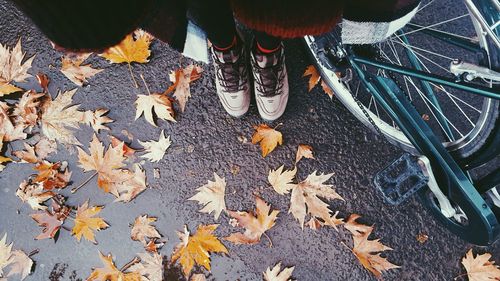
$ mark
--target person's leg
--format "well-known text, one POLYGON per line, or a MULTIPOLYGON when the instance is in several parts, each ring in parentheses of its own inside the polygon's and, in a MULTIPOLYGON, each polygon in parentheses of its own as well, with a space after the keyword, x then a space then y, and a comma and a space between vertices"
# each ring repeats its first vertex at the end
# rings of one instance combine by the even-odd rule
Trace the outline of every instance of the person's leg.
POLYGON ((251 56, 251 62, 254 81, 254 91, 260 116, 264 119, 269 121, 273 121, 281 117, 285 110, 288 99, 289 90, 287 73, 285 65, 285 60, 283 44, 281 39, 276 37, 271 36, 265 33, 256 31, 254 34, 255 39, 252 47, 251 56))

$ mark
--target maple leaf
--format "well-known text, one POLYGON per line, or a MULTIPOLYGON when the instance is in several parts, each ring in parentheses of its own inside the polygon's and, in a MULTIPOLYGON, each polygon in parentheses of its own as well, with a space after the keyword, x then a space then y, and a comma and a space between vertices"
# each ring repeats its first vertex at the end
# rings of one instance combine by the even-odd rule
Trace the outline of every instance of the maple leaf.
POLYGON ((123 147, 122 149, 123 142, 119 145, 115 147, 109 147, 104 153, 104 147, 95 134, 94 135, 92 140, 90 143, 89 154, 88 154, 77 146, 79 162, 79 166, 86 172, 95 170, 98 174, 98 186, 105 192, 109 192, 113 193, 117 196, 114 184, 124 182, 130 179, 130 175, 118 169, 126 165, 122 162, 126 159, 123 155, 123 147))
POLYGON ((86 239, 97 245, 94 235, 94 230, 97 231, 107 228, 109 225, 100 217, 94 217, 101 211, 103 207, 98 206, 94 206, 89 208, 88 199, 84 204, 78 207, 74 221, 74 226, 72 230, 72 235, 75 235, 78 241, 81 241, 82 236, 86 239))
POLYGON ((321 87, 324 92, 331 98, 329 99, 333 99, 334 93, 332 88, 328 85, 326 83, 323 79, 321 82, 321 87))
POLYGON ((20 280, 24 280, 30 273, 33 266, 33 260, 21 250, 13 250, 8 261, 8 263, 9 263, 7 267, 10 269, 8 275, 7 273, 6 277, 9 277, 16 274, 21 275, 20 280))
MULTIPOLYGON (((1 171, 6 167, 2 164, 9 162, 13 161, 12 160, 11 158, 0 155, 0 171, 1 171)), ((0 153, 2 152, 3 146, 3 136, 5 135, 0 134, 0 153)))
POLYGON ((140 258, 141 262, 133 265, 128 269, 131 271, 136 272, 143 276, 142 281, 159 281, 163 280, 163 260, 162 256, 157 253, 152 253, 151 255, 147 253, 139 253, 136 255, 140 258))
POLYGON ((215 172, 214 175, 215 181, 208 181, 208 183, 196 189, 199 192, 187 200, 193 200, 204 206, 204 207, 198 211, 200 212, 209 214, 213 212, 214 214, 214 219, 217 220, 223 210, 226 210, 225 199, 224 200, 226 184, 225 178, 220 178, 215 172))
POLYGON ((43 138, 36 143, 34 147, 26 143, 23 144, 25 149, 23 150, 13 152, 13 155, 21 159, 21 162, 32 163, 42 162, 48 155, 56 151, 56 145, 55 141, 51 141, 45 138, 43 138))
POLYGON ((38 109, 40 102, 39 98, 45 95, 43 94, 39 94, 32 90, 24 93, 19 101, 15 106, 12 114, 15 124, 19 124, 24 128, 30 128, 36 125, 39 118, 38 109))
POLYGON ((34 169, 39 172, 33 181, 37 183, 42 183, 45 190, 51 190, 55 188, 61 189, 67 186, 70 180, 72 173, 68 171, 67 167, 67 163, 63 165, 61 162, 53 163, 44 160, 37 164, 34 169))
POLYGON ((62 65, 61 68, 61 72, 71 81, 77 85, 82 86, 88 82, 87 79, 103 71, 103 69, 96 69, 92 68, 90 64, 82 65, 82 64, 92 53, 84 53, 86 54, 67 55, 62 57, 61 60, 62 65))
POLYGON ((268 176, 268 180, 273 188, 277 193, 281 195, 288 194, 289 192, 296 184, 293 183, 293 180, 297 172, 296 166, 293 170, 287 170, 283 171, 285 165, 283 165, 276 170, 270 170, 268 176))
POLYGON ((48 93, 48 86, 50 82, 50 80, 48 76, 46 74, 42 73, 39 73, 36 75, 37 81, 42 89, 43 93, 48 93))
POLYGON ((0 241, 0 277, 4 276, 4 274, 3 270, 9 263, 9 259, 11 255, 12 246, 12 242, 8 245, 6 244, 7 234, 5 233, 0 241))
POLYGON ((173 109, 172 102, 168 96, 161 94, 152 94, 148 95, 137 95, 137 99, 135 103, 136 107, 136 112, 135 121, 143 114, 147 122, 156 127, 157 126, 153 118, 153 113, 160 119, 173 122, 177 122, 174 118, 175 113, 173 109))
POLYGON ((337 199, 344 200, 332 187, 334 186, 323 184, 334 175, 332 174, 321 174, 317 175, 315 170, 313 173, 308 176, 305 180, 294 186, 292 190, 290 207, 289 211, 299 222, 303 229, 306 214, 308 213, 312 216, 323 220, 325 224, 336 228, 336 225, 343 223, 341 219, 335 218, 338 212, 331 216, 330 211, 327 204, 320 199, 319 197, 329 200, 337 199))
POLYGON ((171 71, 169 76, 170 80, 174 84, 169 87, 165 93, 167 94, 173 91, 173 96, 179 102, 182 112, 184 112, 186 104, 188 100, 191 96, 190 89, 190 83, 200 78, 203 70, 200 66, 194 65, 192 64, 183 69, 181 68, 174 71, 171 71))
POLYGON ((56 195, 51 191, 44 191, 43 183, 39 182, 33 182, 30 180, 27 181, 25 179, 20 185, 16 192, 16 196, 18 196, 23 202, 27 202, 33 210, 44 210, 48 207, 41 205, 41 204, 56 195))
POLYGON ((295 267, 285 267, 282 271, 281 268, 281 262, 277 264, 271 269, 268 267, 264 273, 263 273, 265 281, 291 281, 291 276, 293 271, 295 267))
POLYGON ((25 150, 20 151, 16 151, 12 152, 13 155, 21 159, 21 162, 32 163, 37 163, 39 160, 35 152, 35 148, 26 143, 24 143, 25 150))
POLYGON ((274 129, 265 124, 261 124, 253 127, 256 131, 252 137, 252 144, 256 144, 260 142, 260 144, 262 151, 262 156, 265 157, 271 152, 275 149, 278 144, 281 145, 283 141, 281 132, 274 129))
POLYGON ((400 266, 395 265, 390 262, 385 258, 380 256, 380 253, 387 250, 392 250, 392 248, 386 246, 381 243, 380 239, 372 240, 367 240, 371 233, 371 231, 358 235, 353 235, 353 239, 354 243, 352 251, 357 258, 364 267, 371 272, 378 278, 381 278, 382 271, 386 271, 391 269, 400 268, 400 266))
POLYGON ((33 56, 28 59, 23 63, 24 58, 25 54, 22 53, 21 39, 20 38, 15 46, 11 51, 7 46, 0 44, 0 96, 7 95, 21 90, 21 89, 11 84, 11 82, 24 82, 26 78, 30 76, 27 72, 30 68, 35 56, 33 56))
POLYGON ((72 105, 72 99, 77 90, 78 89, 72 89, 74 90, 63 92, 59 92, 57 96, 52 100, 50 97, 46 99, 42 106, 41 125, 43 134, 50 140, 57 140, 59 143, 71 145, 80 145, 80 143, 73 134, 73 130, 79 127, 79 123, 83 123, 84 112, 78 111, 79 105, 72 105))
POLYGON ((123 155, 128 156, 126 157, 131 157, 135 154, 136 150, 131 148, 122 141, 117 138, 113 136, 110 136, 111 143, 112 147, 123 146, 123 155))
POLYGON ((35 145, 35 151, 37 155, 39 160, 43 160, 44 159, 49 155, 57 150, 57 145, 55 141, 47 139, 48 138, 41 138, 35 145))
POLYGON ((347 230, 351 232, 353 236, 359 236, 367 233, 371 233, 373 230, 373 226, 369 226, 356 222, 357 219, 361 217, 360 215, 356 214, 351 214, 348 219, 345 223, 344 226, 347 230))
POLYGON ((303 75, 303 77, 305 77, 309 76, 308 86, 308 90, 309 92, 318 84, 321 79, 321 78, 315 66, 311 65, 309 65, 306 69, 303 75))
POLYGON ((140 241, 145 246, 147 245, 146 238, 150 239, 155 238, 161 238, 161 236, 155 227, 150 223, 156 222, 157 218, 155 217, 148 217, 148 215, 144 215, 136 218, 133 226, 131 232, 131 239, 135 241, 140 241))
POLYGON ((110 118, 104 115, 110 110, 106 109, 98 109, 95 111, 85 111, 83 114, 83 118, 82 123, 85 123, 92 127, 95 132, 98 133, 101 129, 104 130, 109 130, 109 129, 105 124, 111 123, 115 121, 110 118))
POLYGON ((260 198, 256 196, 256 217, 253 213, 237 211, 239 212, 228 211, 229 215, 238 221, 238 225, 246 229, 244 233, 234 233, 224 239, 237 244, 254 244, 260 242, 260 239, 263 234, 274 226, 279 211, 275 210, 271 210, 270 205, 260 198))
POLYGON ((143 142, 139 140, 139 142, 144 148, 146 153, 140 156, 143 158, 145 158, 153 162, 157 162, 161 160, 170 146, 171 145, 170 136, 169 136, 165 138, 164 131, 162 130, 160 134, 159 139, 158 141, 147 141, 143 142))
POLYGON ((303 158, 314 159, 312 147, 308 145, 302 144, 300 144, 297 150, 295 163, 297 163, 303 158))
POLYGON ((191 277, 190 281, 206 281, 206 278, 204 274, 193 274, 191 277))
POLYGON ((111 254, 105 256, 99 251, 100 258, 104 266, 104 267, 100 268, 96 268, 92 271, 90 276, 87 279, 87 281, 95 281, 93 280, 100 281, 141 281, 141 275, 137 272, 125 272, 127 273, 122 272, 117 268, 113 262, 113 258, 111 254))
POLYGON ((55 208, 53 203, 53 213, 48 210, 30 215, 37 223, 42 228, 42 233, 35 237, 36 240, 47 239, 55 238, 66 218, 69 216, 70 210, 67 206, 58 206, 57 204, 55 208))
POLYGON ((469 281, 475 281, 500 280, 500 267, 494 263, 496 261, 489 261, 492 256, 490 253, 480 254, 474 256, 472 249, 470 249, 462 260, 462 265, 465 267, 469 281))
POLYGON ((174 264, 178 259, 183 269, 183 272, 188 278, 195 264, 201 265, 209 271, 211 270, 210 261, 210 253, 223 253, 228 254, 228 250, 219 240, 213 233, 218 226, 216 223, 211 225, 199 225, 196 234, 191 236, 185 225, 184 228, 184 232, 177 232, 177 234, 182 241, 175 248, 170 261, 174 264))
POLYGON ((5 103, 0 101, 0 136, 2 136, 2 141, 11 141, 23 139, 27 139, 27 134, 23 132, 25 128, 24 128, 23 124, 17 124, 13 123, 9 116, 8 112, 11 108, 5 103))
POLYGON ((147 188, 146 181, 146 175, 144 171, 139 164, 134 164, 134 171, 124 170, 119 171, 124 175, 120 177, 121 180, 126 179, 122 182, 114 182, 110 192, 117 197, 113 202, 129 202, 141 193, 147 188))

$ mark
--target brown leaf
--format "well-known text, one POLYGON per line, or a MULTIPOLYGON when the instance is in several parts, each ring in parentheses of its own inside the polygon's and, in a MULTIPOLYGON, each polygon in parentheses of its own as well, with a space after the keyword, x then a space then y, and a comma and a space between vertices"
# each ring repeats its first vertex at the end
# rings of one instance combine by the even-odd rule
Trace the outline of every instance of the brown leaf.
POLYGON ((156 222, 157 218, 155 217, 148 217, 148 215, 144 215, 136 218, 133 225, 131 232, 131 239, 135 241, 140 241, 145 246, 148 244, 146 239, 161 238, 161 236, 155 227, 150 223, 156 222))
POLYGON ((7 95, 21 90, 21 89, 11 84, 11 82, 24 82, 26 78, 30 76, 27 72, 30 68, 35 56, 33 56, 23 62, 25 54, 22 53, 21 40, 19 39, 16 45, 12 50, 6 46, 0 44, 0 96, 7 95))
POLYGON ((41 205, 41 204, 56 195, 51 191, 44 191, 43 183, 39 183, 33 182, 30 180, 26 181, 25 179, 20 185, 16 192, 16 196, 17 196, 24 202, 28 203, 32 209, 37 210, 44 210, 48 207, 41 205))
POLYGON ((110 136, 111 142, 112 147, 114 148, 118 146, 123 146, 123 155, 130 157, 134 156, 134 155, 136 151, 137 150, 133 149, 122 141, 117 138, 113 136, 110 136))
POLYGON ((39 160, 35 152, 35 148, 26 143, 24 143, 25 150, 19 151, 13 151, 12 154, 17 157, 21 159, 21 162, 32 163, 37 163, 39 160))
POLYGON ((245 233, 234 233, 224 239, 237 244, 255 244, 259 242, 262 235, 274 226, 279 211, 275 210, 271 210, 270 206, 265 201, 258 197, 256 197, 256 210, 255 215, 250 212, 240 212, 228 211, 229 215, 238 221, 238 225, 245 228, 245 233))
POLYGON ((15 124, 11 119, 8 112, 11 108, 4 102, 0 102, 0 136, 2 136, 2 140, 7 142, 16 140, 25 139, 27 138, 27 134, 23 132, 25 128, 23 124, 15 124))
POLYGON ((166 92, 167 94, 173 91, 173 97, 179 102, 182 112, 184 112, 186 104, 188 100, 191 96, 190 89, 190 83, 200 78, 203 70, 202 68, 196 65, 192 64, 183 69, 181 68, 171 72, 169 76, 170 81, 174 84, 168 88, 166 92))
POLYGON ((300 144, 297 150, 295 163, 297 163, 303 158, 314 159, 312 147, 308 145, 302 144, 300 144))
POLYGON ((48 211, 35 213, 30 215, 38 224, 39 226, 43 228, 41 233, 34 238, 37 240, 54 238, 59 231, 65 220, 69 216, 70 210, 68 207, 64 206, 57 210, 53 208, 53 212, 48 211))
POLYGON ((277 145, 282 145, 283 141, 281 132, 274 129, 265 124, 261 124, 253 127, 256 131, 252 137, 252 144, 256 144, 260 142, 260 144, 262 151, 262 156, 265 157, 277 147, 277 145))
POLYGON ((92 68, 90 64, 81 65, 92 53, 86 53, 84 54, 66 55, 61 58, 62 65, 61 67, 61 71, 67 78, 78 86, 82 86, 88 82, 87 79, 103 71, 103 69, 96 69, 92 68))
POLYGON ((334 93, 331 87, 329 85, 328 86, 324 80, 321 80, 321 86, 323 90, 330 98, 331 99, 333 99, 334 93))
POLYGON ((50 82, 50 80, 48 76, 46 74, 42 73, 38 73, 36 76, 37 80, 39 84, 42 89, 43 93, 48 93, 48 86, 50 82))
POLYGON ((418 235, 417 233, 416 239, 419 243, 423 244, 427 242, 429 238, 429 236, 428 235, 423 233, 419 233, 418 235))
POLYGON ((494 263, 496 261, 490 261, 491 257, 492 257, 490 253, 480 254, 474 256, 472 249, 470 249, 462 260, 462 263, 466 270, 469 281, 477 281, 496 280, 500 280, 500 267, 494 263))
POLYGON ((373 226, 369 226, 356 222, 357 219, 361 217, 360 215, 356 214, 351 214, 348 219, 345 223, 344 226, 347 230, 351 232, 353 236, 360 236, 367 233, 371 233, 373 230, 373 226))
POLYGON ((37 164, 34 169, 38 171, 38 175, 36 177, 33 181, 37 183, 42 183, 45 190, 51 190, 55 188, 61 189, 67 186, 70 180, 71 174, 68 170, 66 165, 62 165, 62 162, 52 163, 44 160, 37 164))
POLYGON ((50 140, 46 138, 42 138, 36 143, 35 147, 35 151, 37 155, 39 160, 43 160, 49 155, 57 150, 57 145, 55 141, 50 140))
POLYGON ((313 65, 309 65, 306 69, 303 75, 303 77, 311 76, 309 77, 308 86, 308 91, 310 92, 319 82, 321 78, 317 70, 313 65))

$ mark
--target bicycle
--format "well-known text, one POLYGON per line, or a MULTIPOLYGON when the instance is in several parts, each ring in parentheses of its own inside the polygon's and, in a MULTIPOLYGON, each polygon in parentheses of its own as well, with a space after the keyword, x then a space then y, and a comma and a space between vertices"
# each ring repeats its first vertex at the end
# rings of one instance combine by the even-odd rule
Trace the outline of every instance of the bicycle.
POLYGON ((398 205, 416 192, 425 205, 430 208, 434 216, 452 232, 469 242, 481 245, 492 244, 500 235, 500 171, 498 167, 500 151, 500 119, 499 115, 500 93, 500 3, 496 0, 470 0, 454 1, 452 7, 444 1, 428 0, 421 3, 411 21, 383 42, 369 45, 348 45, 342 43, 342 24, 330 33, 319 36, 305 36, 305 42, 322 77, 333 90, 336 96, 358 120, 376 133, 384 136, 391 143, 408 152, 375 177, 376 183, 387 201, 398 205), (437 20, 443 7, 449 9, 447 19, 426 25, 421 22, 437 20))

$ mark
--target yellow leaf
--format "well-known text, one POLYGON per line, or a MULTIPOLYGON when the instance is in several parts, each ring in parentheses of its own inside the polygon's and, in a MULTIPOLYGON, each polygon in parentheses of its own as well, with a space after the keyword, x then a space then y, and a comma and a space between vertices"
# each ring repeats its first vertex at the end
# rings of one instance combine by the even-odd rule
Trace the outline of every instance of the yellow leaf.
POLYGON ((12 85, 8 83, 1 83, 0 81, 0 97, 3 96, 11 94, 17 92, 22 91, 22 89, 12 85))
POLYGON ((317 85, 321 78, 317 70, 313 65, 309 65, 306 69, 303 75, 303 77, 311 76, 309 77, 308 86, 308 90, 309 92, 317 85))
POLYGON ((295 267, 285 267, 282 271, 281 268, 281 262, 277 264, 271 269, 268 267, 264 273, 263 273, 265 281, 291 281, 291 279, 292 273, 295 267))
POLYGON ((344 225, 345 228, 352 233, 353 236, 360 236, 366 233, 371 233, 373 229, 373 226, 369 226, 356 222, 357 219, 361 217, 360 215, 356 214, 351 214, 348 219, 344 225))
POLYGON ((155 217, 148 217, 148 215, 144 215, 136 218, 133 225, 131 232, 131 239, 136 241, 140 241, 145 246, 147 245, 146 238, 150 239, 153 238, 159 238, 161 237, 155 226, 149 224, 156 222, 157 218, 155 217))
POLYGON ((296 184, 293 183, 293 180, 297 172, 297 168, 296 167, 292 170, 283 171, 284 167, 283 165, 276 170, 270 170, 268 176, 268 180, 276 192, 281 195, 288 194, 289 192, 296 184))
POLYGON ((171 258, 172 263, 178 260, 182 267, 186 278, 189 276, 195 264, 205 267, 209 272, 211 268, 210 263, 210 253, 228 253, 227 249, 213 233, 218 226, 219 225, 214 224, 210 225, 199 225, 196 234, 191 236, 185 225, 183 233, 179 232, 177 233, 182 242, 175 247, 175 248, 171 258))
POLYGON ((96 206, 89 208, 88 201, 86 201, 83 205, 78 207, 74 221, 74 226, 72 230, 72 235, 75 235, 78 241, 80 241, 82 236, 86 239, 96 244, 97 243, 94 236, 94 230, 97 231, 107 228, 109 225, 100 217, 95 217, 102 209, 102 207, 96 206))
POLYGON ((94 269, 91 274, 87 279, 87 281, 141 281, 141 275, 137 272, 134 271, 125 273, 120 271, 114 264, 112 255, 105 256, 100 253, 99 252, 101 260, 105 267, 94 269))
POLYGON ((295 163, 297 163, 304 157, 310 159, 314 159, 312 148, 311 146, 303 144, 298 145, 298 149, 296 155, 296 159, 295 163))
POLYGON ((61 71, 68 79, 74 83, 79 86, 83 86, 87 82, 87 78, 89 78, 103 71, 103 69, 96 69, 92 68, 90 64, 82 65, 82 64, 92 53, 87 53, 85 54, 80 54, 72 56, 68 55, 62 57, 61 62, 62 62, 61 71))
POLYGON ((261 124, 253 127, 256 131, 252 137, 252 144, 256 144, 260 142, 260 144, 262 151, 262 156, 265 157, 276 148, 277 145, 281 145, 283 141, 281 132, 274 129, 265 124, 261 124))
POLYGON ((215 181, 213 182, 209 180, 207 184, 202 186, 197 189, 199 192, 187 200, 196 200, 205 207, 198 211, 209 214, 214 212, 214 218, 216 221, 219 217, 222 211, 226 209, 225 200, 224 198, 225 194, 226 183, 225 178, 221 178, 214 172, 215 181))
POLYGON ((238 211, 239 212, 228 211, 229 215, 237 220, 239 226, 246 229, 244 233, 234 233, 224 239, 237 244, 255 244, 259 242, 262 235, 268 230, 272 228, 275 224, 279 211, 275 210, 271 210, 270 206, 265 201, 258 197, 256 197, 256 214, 238 211))
POLYGON ((466 270, 469 281, 500 280, 500 267, 497 265, 495 265, 495 261, 490 261, 491 254, 487 253, 483 254, 479 254, 474 257, 472 249, 470 249, 462 260, 462 263, 466 270))
POLYGON ((130 63, 134 62, 141 63, 147 63, 149 57, 151 53, 149 49, 150 44, 152 39, 150 35, 146 33, 139 33, 135 32, 135 37, 131 34, 127 35, 119 44, 110 48, 100 55, 113 63, 130 63))

